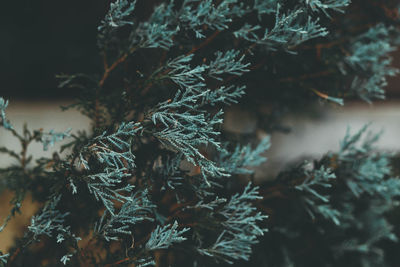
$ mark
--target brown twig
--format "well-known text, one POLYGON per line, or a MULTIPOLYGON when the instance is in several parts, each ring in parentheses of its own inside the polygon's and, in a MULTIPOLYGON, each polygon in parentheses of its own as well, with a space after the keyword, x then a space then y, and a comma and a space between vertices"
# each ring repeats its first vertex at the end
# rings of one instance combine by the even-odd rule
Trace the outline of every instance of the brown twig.
MULTIPOLYGON (((116 69, 119 65, 126 61, 126 60, 130 54, 134 53, 136 51, 136 47, 132 47, 128 52, 124 54, 119 58, 110 66, 108 64, 107 60, 107 56, 105 52, 103 52, 103 58, 104 72, 102 77, 99 82, 99 88, 103 87, 105 82, 110 75, 112 71, 116 69)), ((98 94, 98 90, 96 90, 96 97, 94 111, 94 118, 95 128, 98 128, 100 124, 100 104, 98 94)))
POLYGON ((104 84, 107 78, 109 77, 110 73, 122 63, 125 62, 129 55, 133 53, 136 49, 132 49, 128 52, 130 53, 126 53, 115 61, 111 66, 108 66, 105 58, 104 63, 105 68, 103 76, 100 81, 99 83, 99 87, 103 87, 104 84))
POLYGON ((204 42, 197 46, 192 48, 186 55, 190 55, 196 52, 196 51, 201 49, 206 46, 216 38, 221 32, 222 31, 217 30, 204 41, 204 42))
MULTIPOLYGON (((131 260, 132 260, 131 258, 127 257, 125 258, 120 260, 116 262, 104 265, 104 267, 109 267, 122 264, 131 260)), ((135 264, 132 266, 136 266, 135 264)))
POLYGON ((28 236, 28 240, 25 244, 20 247, 16 248, 16 249, 10 257, 8 261, 7 260, 7 265, 5 266, 11 266, 12 263, 21 252, 23 248, 24 249, 30 245, 33 241, 33 239, 30 239, 30 236, 28 236))
POLYGON ((125 62, 129 55, 130 55, 136 51, 137 49, 136 47, 132 47, 129 51, 124 54, 119 58, 110 66, 108 66, 106 53, 105 55, 105 52, 103 58, 104 69, 104 73, 99 83, 99 87, 102 87, 112 71, 118 67, 121 63, 125 62))
POLYGON ((21 251, 22 250, 18 247, 11 256, 7 263, 7 266, 11 266, 11 264, 15 259, 21 251))

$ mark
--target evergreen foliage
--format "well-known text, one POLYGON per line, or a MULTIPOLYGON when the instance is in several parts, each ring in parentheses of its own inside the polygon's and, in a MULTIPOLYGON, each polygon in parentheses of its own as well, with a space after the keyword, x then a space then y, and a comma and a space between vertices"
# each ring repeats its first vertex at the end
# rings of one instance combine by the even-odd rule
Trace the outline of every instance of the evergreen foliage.
POLYGON ((278 194, 281 202, 264 197, 264 205, 268 207, 273 206, 275 211, 281 204, 289 210, 281 211, 276 215, 276 222, 270 228, 271 235, 262 240, 260 246, 254 253, 253 265, 274 266, 277 262, 281 262, 279 266, 288 266, 288 259, 293 266, 397 266, 397 256, 391 263, 387 254, 398 247, 397 231, 388 218, 387 213, 397 208, 400 191, 400 180, 392 175, 390 164, 390 154, 376 152, 374 145, 380 135, 368 131, 366 126, 356 133, 352 135, 348 132, 340 145, 340 150, 336 153, 329 153, 321 159, 312 163, 303 164, 291 170, 281 174, 274 182, 265 187, 270 193, 278 194), (313 246, 309 249, 300 250, 305 241, 313 246), (270 190, 271 186, 275 191, 270 190))
POLYGON ((327 0, 284 1, 278 0, 168 0, 162 1, 114 0, 98 26, 98 47, 102 60, 102 73, 60 75, 60 88, 80 88, 80 97, 69 108, 76 108, 92 120, 90 132, 69 130, 63 132, 23 129, 21 134, 6 117, 8 101, 0 97, 0 129, 15 136, 21 144, 20 153, 1 146, 0 151, 15 159, 15 164, 0 170, 0 189, 15 192, 10 213, 0 228, 4 229, 21 206, 28 193, 43 207, 33 217, 25 233, 6 254, 0 254, 0 264, 7 266, 227 266, 396 266, 399 231, 388 216, 395 211, 400 194, 400 183, 391 166, 393 155, 378 151, 373 147, 380 135, 367 132, 367 125, 355 134, 346 133, 337 153, 329 152, 319 160, 301 163, 268 182, 254 181, 254 169, 267 160, 264 154, 271 146, 268 132, 284 129, 279 116, 317 99, 336 105, 354 97, 360 97, 367 102, 384 98, 385 79, 399 72, 391 66, 391 53, 399 44, 399 6, 395 1, 327 0), (223 125, 224 111, 232 104, 246 109, 257 119, 256 126, 260 135, 231 134, 223 125), (54 150, 53 157, 33 160, 27 148, 33 142, 40 142, 45 150, 54 150), (267 114, 263 109, 268 101, 274 101, 267 114), (65 139, 66 143, 58 149, 52 146, 65 139))

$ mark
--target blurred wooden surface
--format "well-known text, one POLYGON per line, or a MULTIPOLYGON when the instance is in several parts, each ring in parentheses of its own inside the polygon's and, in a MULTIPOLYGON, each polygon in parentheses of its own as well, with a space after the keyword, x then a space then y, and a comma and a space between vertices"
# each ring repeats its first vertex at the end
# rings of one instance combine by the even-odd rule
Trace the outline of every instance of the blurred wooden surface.
MULTIPOLYGON (((34 204, 31 199, 28 195, 23 203, 22 202, 21 214, 17 214, 14 218, 11 219, 6 227, 0 234, 0 250, 4 252, 8 251, 8 250, 13 243, 14 239, 18 237, 22 237, 27 227, 30 223, 31 216, 35 213, 38 208, 35 202, 34 204)), ((12 194, 8 192, 3 192, 5 193, 0 194, 0 203, 2 203, 0 207, 0 219, 2 224, 9 213, 12 207, 9 203, 12 197, 12 194)))

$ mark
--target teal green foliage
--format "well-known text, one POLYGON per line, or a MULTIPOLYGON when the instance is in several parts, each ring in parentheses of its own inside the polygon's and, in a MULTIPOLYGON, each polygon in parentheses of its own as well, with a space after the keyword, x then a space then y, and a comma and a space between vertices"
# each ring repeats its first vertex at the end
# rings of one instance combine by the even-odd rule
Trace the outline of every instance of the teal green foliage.
POLYGON ((206 85, 203 83, 204 79, 202 75, 206 68, 205 66, 197 66, 193 69, 189 64, 193 57, 193 55, 188 56, 181 56, 168 62, 167 68, 172 69, 167 73, 169 78, 183 89, 186 88, 191 88, 195 89, 200 90, 206 85))
POLYGON ((151 250, 166 249, 174 243, 179 243, 184 241, 187 239, 182 235, 190 229, 188 228, 184 228, 181 230, 177 230, 178 228, 178 224, 176 221, 171 225, 169 224, 162 227, 158 226, 157 227, 151 234, 149 239, 146 244, 146 249, 151 250))
MULTIPOLYGON (((7 101, 0 97, 0 125, 19 140, 22 148, 19 153, 0 146, 0 152, 15 159, 15 164, 0 170, 0 189, 15 192, 10 213, 1 226, 1 231, 20 208, 27 193, 43 207, 32 218, 31 225, 10 251, 9 264, 13 266, 39 266, 46 261, 49 265, 94 266, 134 265, 139 266, 265 266, 388 266, 385 256, 397 241, 396 229, 385 216, 395 208, 400 192, 400 181, 392 175, 390 165, 391 155, 377 152, 373 147, 379 136, 366 133, 367 126, 352 136, 349 132, 341 143, 339 152, 327 154, 319 160, 304 163, 281 173, 272 181, 254 185, 255 169, 266 161, 265 153, 271 145, 267 132, 283 128, 280 121, 282 114, 315 99, 343 105, 343 99, 358 96, 367 101, 383 97, 387 77, 398 73, 391 65, 391 53, 398 45, 398 21, 383 14, 364 19, 364 11, 369 17, 374 1, 318 0, 290 1, 268 0, 222 0, 142 1, 114 0, 99 24, 97 45, 101 58, 100 73, 60 75, 60 88, 79 88, 80 94, 75 103, 65 108, 76 108, 91 119, 91 128, 87 132, 28 130, 26 125, 21 133, 12 127, 6 116, 7 101), (256 121, 257 132, 233 133, 223 126, 225 110, 233 104, 248 111, 256 121), (66 143, 49 158, 34 160, 28 155, 28 146, 33 142, 42 143, 45 151, 64 138, 66 143), (265 109, 265 102, 272 103, 270 109, 265 109)), ((5 263, 7 256, 2 254, 0 260, 5 263)))
POLYGON ((225 0, 221 2, 217 7, 212 0, 201 1, 197 0, 185 0, 181 7, 181 11, 179 15, 179 20, 185 24, 187 24, 186 28, 187 27, 194 31, 197 38, 204 38, 205 36, 202 29, 206 24, 210 29, 217 30, 222 30, 227 29, 230 22, 232 22, 232 18, 239 17, 248 12, 244 7, 243 3, 237 0, 225 0))
POLYGON ((69 214, 70 212, 62 213, 56 208, 62 196, 60 195, 49 200, 41 211, 36 215, 31 218, 31 222, 27 230, 33 235, 29 237, 27 245, 33 240, 40 241, 39 238, 45 236, 52 237, 56 237, 56 243, 60 244, 64 242, 73 242, 75 248, 72 254, 67 254, 63 256, 60 260, 64 265, 68 262, 73 255, 78 252, 77 242, 81 240, 81 238, 76 236, 71 230, 70 226, 65 226, 65 219, 69 214))
POLYGON ((216 59, 209 63, 208 70, 208 75, 217 79, 222 80, 218 75, 225 74, 229 74, 241 76, 244 73, 249 71, 248 68, 250 65, 250 63, 245 64, 243 63, 244 55, 238 58, 240 51, 230 50, 224 53, 220 52, 221 51, 216 52, 216 59))
POLYGON ((319 192, 318 193, 318 188, 328 188, 333 187, 330 180, 336 178, 335 174, 329 168, 327 169, 323 166, 319 169, 308 171, 306 168, 305 171, 306 179, 299 185, 295 186, 296 189, 308 193, 302 198, 306 205, 306 208, 312 219, 316 219, 314 213, 318 213, 327 219, 331 219, 335 224, 339 225, 340 223, 338 217, 340 216, 340 212, 336 210, 329 205, 329 196, 323 195, 319 192))
POLYGON ((389 155, 383 154, 374 154, 367 157, 363 156, 363 153, 373 150, 373 144, 377 141, 380 134, 372 134, 370 131, 362 142, 360 142, 361 137, 365 134, 367 128, 366 126, 353 136, 350 136, 348 132, 341 144, 341 149, 338 155, 344 162, 349 162, 351 163, 356 161, 358 169, 351 178, 346 181, 347 185, 354 195, 358 196, 364 193, 374 195, 378 194, 384 197, 389 194, 395 194, 395 192, 390 193, 389 189, 396 190, 397 187, 387 187, 386 183, 393 185, 395 184, 395 180, 390 179, 386 181, 385 177, 390 174, 389 159, 389 155), (380 186, 376 186, 376 183, 380 183, 380 186))
POLYGON ((238 99, 240 99, 245 93, 246 86, 245 85, 239 86, 235 85, 231 85, 229 86, 222 86, 212 91, 207 91, 202 101, 202 105, 208 104, 213 106, 217 103, 223 103, 227 105, 231 104, 235 104, 238 103, 238 99))
POLYGON ((135 167, 134 161, 135 157, 132 153, 130 144, 129 142, 135 134, 141 130, 140 124, 131 122, 127 124, 122 123, 114 133, 108 134, 106 132, 94 138, 92 142, 82 149, 79 156, 81 163, 85 169, 90 170, 85 156, 93 155, 94 153, 100 163, 104 164, 105 168, 118 169, 126 168, 131 169, 135 167))
POLYGON ((320 11, 324 12, 327 16, 330 16, 328 11, 333 10, 339 12, 344 12, 344 10, 351 2, 351 0, 305 0, 306 4, 314 11, 320 11))
POLYGON ((233 151, 224 150, 220 154, 218 161, 225 169, 230 171, 230 173, 235 174, 250 174, 255 171, 245 167, 254 167, 259 165, 266 161, 266 158, 261 155, 270 148, 270 140, 269 136, 265 136, 254 150, 250 145, 243 146, 237 145, 233 151))
POLYGON ((2 120, 1 121, 1 125, 6 129, 12 129, 12 126, 7 120, 5 111, 8 105, 8 101, 0 97, 0 115, 2 120))
POLYGON ((50 130, 49 133, 42 133, 41 142, 42 140, 43 146, 43 150, 46 151, 51 147, 58 141, 62 141, 64 138, 69 137, 69 133, 72 129, 70 128, 64 132, 58 133, 54 132, 54 130, 50 130))
POLYGON ((120 186, 124 178, 130 175, 126 172, 134 168, 134 156, 131 151, 131 147, 129 141, 140 129, 137 124, 131 123, 126 124, 121 124, 118 128, 115 133, 107 135, 106 132, 94 138, 92 142, 82 149, 79 155, 79 163, 89 172, 84 179, 86 182, 90 193, 92 193, 98 201, 102 201, 108 212, 114 215, 114 201, 125 203, 125 201, 133 201, 132 197, 123 195, 132 191, 133 186, 129 184, 122 187, 120 186), (96 171, 92 172, 87 159, 92 156, 103 166, 96 171))
POLYGON ((64 264, 65 266, 69 260, 70 260, 73 255, 74 254, 67 254, 63 256, 60 260, 60 262, 64 264))
POLYGON ((258 220, 261 222, 269 217, 260 212, 256 212, 257 208, 253 206, 252 202, 261 199, 257 191, 259 187, 252 187, 250 182, 245 188, 242 194, 234 194, 229 201, 218 200, 218 198, 208 204, 200 203, 203 205, 199 205, 195 208, 211 209, 210 210, 215 212, 215 219, 220 216, 223 220, 220 223, 223 229, 214 243, 210 247, 198 249, 199 253, 214 258, 218 261, 221 260, 230 263, 237 259, 249 260, 252 251, 251 246, 258 243, 257 237, 262 236, 267 230, 260 228, 257 224, 258 220), (225 202, 222 207, 218 208, 216 207, 219 202, 225 202))
POLYGON ((7 263, 7 259, 9 256, 9 254, 2 254, 1 253, 0 258, 2 264, 6 264, 7 263))
POLYGON ((45 235, 52 236, 54 231, 59 228, 63 229, 62 223, 64 222, 64 218, 69 214, 67 213, 62 214, 55 208, 60 200, 60 196, 56 197, 47 204, 40 213, 32 217, 30 226, 27 228, 34 234, 34 238, 37 238, 38 236, 45 235))
POLYGON ((346 63, 357 72, 361 73, 355 77, 352 84, 352 89, 357 91, 360 96, 367 101, 369 101, 373 98, 384 98, 384 92, 383 87, 387 85, 386 77, 395 75, 398 71, 397 69, 391 66, 391 62, 390 53, 396 49, 392 44, 388 41, 391 29, 382 24, 378 24, 356 38, 351 47, 351 54, 345 58, 346 63))
MULTIPOLYGON (((277 220, 275 226, 271 226, 259 249, 272 252, 267 255, 254 258, 253 264, 260 264, 265 261, 267 266, 281 262, 278 266, 286 266, 288 260, 299 266, 393 266, 388 263, 386 253, 397 243, 398 234, 394 227, 386 216, 388 212, 397 207, 400 194, 400 180, 396 177, 392 177, 389 162, 390 154, 380 153, 375 150, 374 146, 380 134, 373 134, 366 126, 352 135, 348 132, 340 145, 339 153, 329 153, 321 159, 311 164, 302 165, 290 171, 281 174, 272 185, 276 187, 282 186, 280 192, 286 196, 288 204, 284 204, 289 210, 276 214, 277 220), (303 252, 305 256, 296 255, 306 238, 315 245, 313 250, 303 252), (292 185, 297 192, 285 189, 284 184, 292 185), (280 248, 276 247, 274 240, 279 240, 280 248), (287 211, 290 217, 284 216, 287 211), (299 228, 299 223, 303 228, 299 228)), ((265 206, 276 205, 272 200, 265 200, 265 206)))
POLYGON ((257 12, 258 14, 258 18, 261 19, 261 15, 266 14, 271 14, 275 13, 276 9, 277 6, 279 1, 277 0, 255 0, 254 3, 254 8, 257 12))
POLYGON ((95 234, 103 236, 107 241, 114 240, 118 240, 118 238, 121 234, 128 235, 132 234, 130 227, 142 221, 147 220, 151 221, 153 220, 149 215, 155 207, 147 197, 148 191, 140 192, 135 193, 127 199, 126 199, 118 213, 114 214, 108 211, 112 215, 106 222, 105 219, 107 216, 107 211, 105 211, 98 224, 95 225, 94 230, 95 234))
POLYGON ((298 45, 308 40, 327 35, 328 33, 325 28, 321 27, 318 23, 318 21, 313 21, 310 16, 304 20, 301 24, 298 22, 301 16, 304 11, 300 9, 294 11, 286 15, 280 13, 280 6, 278 5, 276 13, 275 26, 270 29, 266 28, 263 35, 261 38, 254 32, 262 28, 259 26, 250 26, 249 24, 245 24, 240 30, 234 32, 235 37, 244 39, 253 43, 260 45, 266 49, 266 50, 275 51, 280 48, 288 51, 293 47, 298 45))
POLYGON ((104 19, 101 22, 98 28, 99 33, 99 41, 98 43, 100 47, 105 46, 111 46, 114 37, 113 35, 118 29, 128 25, 133 25, 131 16, 135 8, 136 1, 131 2, 127 0, 119 0, 114 3, 110 3, 110 8, 104 19))

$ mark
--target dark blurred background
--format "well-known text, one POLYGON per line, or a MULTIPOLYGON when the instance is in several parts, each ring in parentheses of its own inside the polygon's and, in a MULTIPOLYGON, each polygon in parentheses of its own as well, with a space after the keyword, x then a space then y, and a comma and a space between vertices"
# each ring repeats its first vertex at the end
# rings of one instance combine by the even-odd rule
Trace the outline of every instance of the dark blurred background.
POLYGON ((5 97, 32 98, 49 98, 70 97, 77 93, 58 89, 55 75, 61 73, 67 73, 86 72, 90 73, 97 72, 100 59, 96 44, 96 36, 97 26, 106 12, 109 0, 13 0, 9 1, 1 1, 0 12, 0 94, 5 97))

